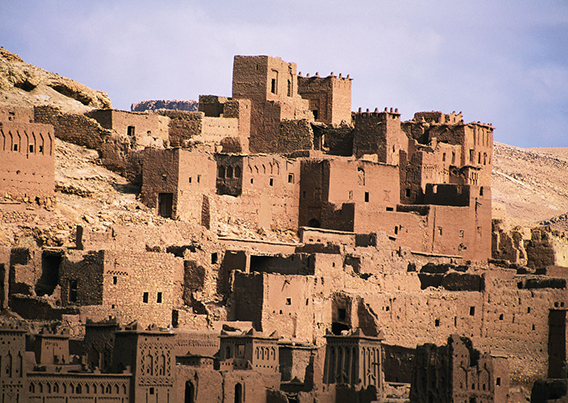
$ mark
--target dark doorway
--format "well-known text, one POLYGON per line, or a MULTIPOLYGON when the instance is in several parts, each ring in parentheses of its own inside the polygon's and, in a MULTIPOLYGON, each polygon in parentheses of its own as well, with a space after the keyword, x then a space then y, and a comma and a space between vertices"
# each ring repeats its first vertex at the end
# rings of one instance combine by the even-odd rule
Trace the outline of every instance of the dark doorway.
POLYGON ((172 214, 173 200, 173 194, 171 193, 160 193, 158 197, 158 208, 160 216, 167 218, 171 218, 172 214))
POLYGON ((240 383, 236 383, 238 384, 235 384, 235 395, 234 402, 237 403, 242 403, 243 401, 242 397, 243 393, 242 386, 240 383))
POLYGON ((42 254, 42 274, 36 285, 35 289, 37 296, 51 295, 53 292, 59 281, 59 269, 62 258, 62 252, 57 251, 44 250, 42 254))
POLYGON ((185 393, 185 403, 194 403, 195 401, 195 388, 192 382, 188 381, 186 382, 185 393))
POLYGON ((309 227, 316 228, 320 228, 321 226, 320 222, 316 219, 314 218, 310 220, 309 219, 307 226, 309 227))
POLYGON ((566 373, 566 310, 550 310, 549 317, 549 339, 548 343, 549 359, 549 363, 548 378, 565 378, 567 374, 566 373))

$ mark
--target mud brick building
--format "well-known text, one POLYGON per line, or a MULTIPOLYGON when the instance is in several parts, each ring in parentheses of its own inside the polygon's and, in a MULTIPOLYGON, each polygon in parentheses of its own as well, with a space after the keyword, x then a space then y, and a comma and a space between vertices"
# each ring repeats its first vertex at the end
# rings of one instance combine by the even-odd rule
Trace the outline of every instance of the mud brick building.
POLYGON ((200 154, 196 151, 153 150, 144 157, 142 198, 149 207, 156 207, 161 216, 190 219, 211 228, 228 219, 250 223, 260 228, 296 230, 300 225, 360 233, 384 231, 399 245, 421 252, 446 255, 469 260, 483 261, 491 256, 491 200, 490 181, 492 150, 492 126, 479 123, 464 123, 461 113, 417 112, 411 121, 401 122, 398 110, 351 113, 351 79, 340 77, 301 77, 296 72, 296 64, 266 56, 235 56, 233 74, 233 97, 202 96, 194 133, 187 132, 180 137, 197 139, 207 120, 226 121, 225 138, 216 137, 215 159, 217 177, 214 192, 208 183, 205 189, 188 185, 191 169, 208 166, 207 172, 213 172, 210 160, 195 163, 200 154), (244 154, 243 138, 248 138, 250 153, 271 151, 272 155, 244 154), (345 144, 340 151, 332 144, 345 144), (184 160, 172 155, 187 155, 184 160))
POLYGON ((14 156, 5 167, 38 174, 27 161, 42 161, 42 186, 23 181, 8 196, 21 199, 53 195, 53 136, 98 150, 104 163, 141 185, 139 199, 159 217, 152 217, 152 225, 79 225, 74 247, 0 247, 0 293, 2 306, 34 323, 31 328, 0 328, 0 382, 3 401, 224 402, 253 403, 439 401, 491 402, 518 401, 519 389, 529 390, 540 378, 567 378, 567 240, 541 227, 524 239, 491 222, 491 185, 493 126, 478 122, 465 123, 461 113, 419 112, 405 122, 396 108, 351 111, 351 77, 300 75, 295 65, 270 56, 235 56, 232 96, 200 95, 198 112, 162 110, 152 114, 99 109, 80 116, 50 108, 0 110, 0 156, 14 156), (262 238, 270 229, 275 234, 299 234, 285 242, 262 238), (246 229, 256 240, 230 232, 233 228, 246 229), (38 331, 40 321, 51 321, 51 329, 38 331))
POLYGON ((54 131, 52 126, 46 124, 34 123, 34 113, 32 108, 13 107, 11 108, 0 108, 0 158, 2 162, 0 170, 0 197, 5 198, 11 198, 17 200, 36 201, 41 203, 50 202, 54 195, 55 184, 54 177, 54 131))
POLYGON ((442 402, 498 402, 507 400, 507 393, 509 386, 509 368, 505 359, 484 354, 473 348, 471 341, 466 337, 451 335, 446 346, 437 347, 431 344, 422 345, 417 348, 410 398, 410 402, 429 402, 433 401, 442 402))

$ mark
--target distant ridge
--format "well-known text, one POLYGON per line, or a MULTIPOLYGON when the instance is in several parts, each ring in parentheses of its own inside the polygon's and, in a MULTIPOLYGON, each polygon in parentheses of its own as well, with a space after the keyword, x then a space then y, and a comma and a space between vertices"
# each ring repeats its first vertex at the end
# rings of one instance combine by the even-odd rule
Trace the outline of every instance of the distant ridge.
POLYGON ((131 104, 131 111, 141 112, 148 111, 153 111, 159 109, 179 110, 186 111, 198 111, 198 101, 194 100, 146 100, 131 104))

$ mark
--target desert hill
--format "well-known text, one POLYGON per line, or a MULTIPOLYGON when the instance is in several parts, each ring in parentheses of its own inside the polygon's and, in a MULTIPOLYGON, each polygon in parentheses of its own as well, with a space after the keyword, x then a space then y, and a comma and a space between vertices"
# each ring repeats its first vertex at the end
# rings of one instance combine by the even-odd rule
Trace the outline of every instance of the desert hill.
POLYGON ((568 210, 568 148, 535 148, 525 149, 495 142, 492 178, 492 193, 494 216, 500 218, 505 212, 508 219, 524 221, 534 224, 539 223, 552 225, 554 229, 563 230, 567 228, 565 215, 568 210))

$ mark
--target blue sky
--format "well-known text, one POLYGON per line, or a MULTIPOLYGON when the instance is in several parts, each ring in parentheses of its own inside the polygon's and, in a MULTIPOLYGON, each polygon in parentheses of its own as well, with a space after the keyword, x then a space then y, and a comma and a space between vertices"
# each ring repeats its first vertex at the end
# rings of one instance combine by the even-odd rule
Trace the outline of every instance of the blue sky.
POLYGON ((299 72, 349 75, 353 78, 352 109, 397 107, 405 120, 412 118, 414 112, 428 110, 463 111, 465 120, 492 123, 495 127, 495 140, 520 147, 549 146, 568 147, 568 0, 437 0, 357 0, 353 1, 313 0, 165 0, 161 1, 133 0, 0 0, 0 45, 20 55, 25 61, 76 80, 96 89, 107 91, 115 108, 128 110, 133 102, 148 99, 196 99, 201 94, 231 95, 232 56, 266 54, 297 63, 299 72))

